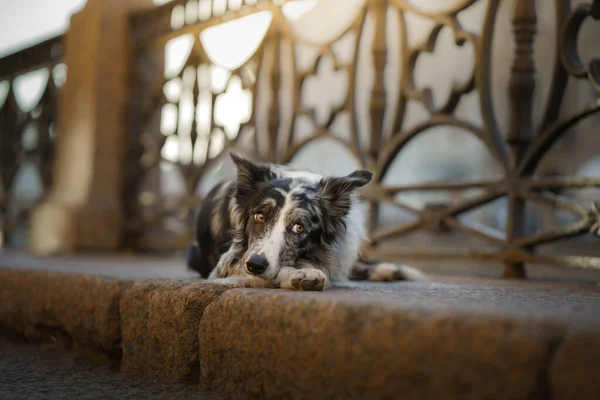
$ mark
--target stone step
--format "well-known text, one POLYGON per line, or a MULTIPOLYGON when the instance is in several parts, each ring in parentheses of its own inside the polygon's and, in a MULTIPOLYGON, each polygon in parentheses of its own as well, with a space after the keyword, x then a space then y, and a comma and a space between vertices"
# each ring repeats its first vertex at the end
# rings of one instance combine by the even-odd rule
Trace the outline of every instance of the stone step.
POLYGON ((196 384, 240 398, 289 399, 368 399, 419 398, 528 399, 532 398, 577 399, 600 398, 600 287, 591 284, 522 282, 480 279, 434 277, 433 283, 350 284, 320 293, 234 288, 187 277, 183 268, 165 261, 163 270, 140 259, 103 260, 110 265, 103 269, 97 258, 85 274, 85 260, 64 262, 58 269, 55 260, 37 261, 35 267, 24 260, 0 258, 0 327, 36 340, 62 340, 100 360, 110 361, 125 371, 196 384))

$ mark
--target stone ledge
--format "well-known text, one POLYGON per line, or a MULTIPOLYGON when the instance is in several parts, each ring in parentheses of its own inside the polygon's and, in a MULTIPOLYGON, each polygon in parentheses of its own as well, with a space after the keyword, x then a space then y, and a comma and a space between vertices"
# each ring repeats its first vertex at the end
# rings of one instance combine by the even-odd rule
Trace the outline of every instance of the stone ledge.
MULTIPOLYGON (((458 307, 452 303, 419 299, 415 301, 400 295, 395 298, 362 291, 333 291, 325 293, 298 293, 244 289, 234 289, 224 294, 206 309, 200 328, 201 366, 203 385, 230 395, 269 399, 283 398, 294 399, 366 399, 415 398, 494 398, 512 399, 547 398, 551 392, 554 398, 587 398, 597 391, 598 384, 589 379, 598 371, 596 353, 590 356, 574 354, 561 343, 570 325, 568 320, 507 312, 501 308, 494 313, 484 306, 458 307), (562 368, 571 368, 571 373, 561 376, 562 368)), ((594 327, 586 326, 597 333, 586 346, 600 346, 600 327, 596 319, 594 327)), ((570 329, 570 342, 577 346, 581 331, 570 329)))
POLYGON ((162 376, 174 381, 185 381, 197 383, 199 378, 199 362, 198 331, 203 312, 208 305, 229 288, 223 285, 201 283, 199 280, 174 282, 162 280, 160 281, 141 281, 124 293, 120 303, 123 353, 122 366, 124 370, 141 374, 153 374, 162 376))
POLYGON ((0 268, 0 328, 15 329, 33 339, 47 329, 76 343, 120 356, 122 368, 141 374, 153 374, 177 381, 192 381, 240 397, 307 399, 312 398, 397 398, 399 393, 408 398, 547 398, 564 399, 600 397, 599 365, 600 355, 600 288, 591 285, 547 284, 477 279, 462 279, 420 283, 378 284, 351 284, 321 293, 302 293, 277 290, 235 289, 198 280, 149 279, 129 280, 132 276, 162 276, 158 269, 128 260, 130 270, 124 275, 115 263, 111 269, 114 279, 97 276, 102 270, 99 259, 87 275, 70 273, 65 263, 63 273, 39 270, 0 268))
POLYGON ((91 347, 107 353, 118 353, 120 349, 120 327, 119 304, 122 293, 130 283, 114 279, 75 274, 67 274, 55 272, 2 268, 0 272, 0 326, 16 331, 33 340, 50 331, 62 332, 71 338, 76 344, 91 347))
POLYGON ((555 354, 554 360, 550 367, 549 386, 554 399, 600 399, 600 331, 584 327, 580 329, 574 329, 568 332, 555 354))

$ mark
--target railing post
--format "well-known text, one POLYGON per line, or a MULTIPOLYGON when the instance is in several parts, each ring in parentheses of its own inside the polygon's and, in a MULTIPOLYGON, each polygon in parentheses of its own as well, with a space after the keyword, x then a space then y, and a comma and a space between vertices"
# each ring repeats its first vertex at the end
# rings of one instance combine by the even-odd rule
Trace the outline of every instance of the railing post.
MULTIPOLYGON (((371 44, 371 51, 373 63, 374 75, 374 80, 371 92, 369 107, 371 127, 370 141, 368 145, 368 153, 367 168, 372 168, 378 158, 383 142, 383 135, 384 131, 386 103, 387 99, 385 77, 385 71, 388 59, 387 19, 388 5, 388 1, 379 0, 370 3, 370 10, 373 17, 375 30, 371 44)), ((369 231, 373 232, 377 224, 379 218, 380 208, 378 203, 372 201, 370 204, 370 216, 367 222, 369 231)))
MULTIPOLYGON (((533 111, 533 97, 535 86, 535 64, 533 54, 533 47, 537 20, 535 0, 517 0, 512 21, 516 45, 509 86, 509 97, 511 106, 510 123, 507 138, 510 154, 510 186, 508 194, 507 231, 507 237, 511 250, 515 250, 515 241, 525 233, 526 219, 525 201, 519 196, 519 183, 521 176, 516 176, 517 167, 521 160, 533 137, 532 115, 533 111)), ((526 276, 525 266, 521 263, 507 262, 502 276, 509 278, 521 278, 526 276)))
POLYGON ((270 76, 271 92, 272 98, 270 108, 268 123, 268 132, 267 159, 272 162, 280 162, 277 152, 279 140, 278 139, 280 127, 280 108, 279 101, 280 97, 281 81, 281 33, 276 29, 274 29, 271 41, 272 51, 272 56, 270 76))
POLYGON ((375 31, 371 45, 371 51, 373 59, 374 75, 374 81, 370 99, 371 139, 369 145, 369 150, 370 162, 377 159, 382 145, 386 104, 385 71, 388 53, 387 32, 387 16, 388 2, 380 0, 374 2, 370 5, 374 21, 375 31))
POLYGON ((50 254, 68 252, 79 249, 92 250, 115 250, 121 241, 123 211, 122 200, 126 127, 126 114, 128 99, 128 72, 130 51, 128 43, 128 16, 131 12, 152 6, 152 0, 88 0, 84 9, 72 17, 70 27, 64 38, 64 50, 68 73, 67 81, 61 92, 58 113, 58 130, 54 167, 54 185, 47 198, 34 212, 31 223, 31 251, 40 254, 50 254))

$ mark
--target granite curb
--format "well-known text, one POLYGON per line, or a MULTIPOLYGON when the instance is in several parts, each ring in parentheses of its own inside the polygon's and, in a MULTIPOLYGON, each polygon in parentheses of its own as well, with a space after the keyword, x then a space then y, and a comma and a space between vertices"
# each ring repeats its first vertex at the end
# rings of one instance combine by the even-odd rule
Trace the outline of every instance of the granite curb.
POLYGON ((0 326, 19 333, 31 340, 38 340, 50 335, 53 340, 60 336, 85 347, 90 347, 119 357, 121 332, 119 306, 122 294, 132 282, 109 278, 77 274, 4 268, 0 268, 0 326))
POLYGON ((96 349, 117 359, 121 369, 143 375, 155 375, 172 381, 194 383, 235 397, 273 399, 380 399, 401 398, 544 399, 600 398, 600 309, 600 289, 584 286, 510 284, 505 282, 428 283, 345 287, 319 293, 293 292, 277 290, 240 289, 195 279, 126 279, 38 270, 0 268, 0 327, 16 331, 32 340, 63 335, 75 344, 96 349))
POLYGON ((266 399, 390 399, 394 398, 495 399, 546 399, 600 398, 598 377, 600 358, 600 325, 579 327, 554 318, 489 312, 473 308, 459 309, 448 303, 426 302, 419 304, 358 292, 301 293, 236 289, 226 292, 206 309, 200 326, 201 372, 204 386, 230 395, 266 399))
POLYGON ((174 381, 198 383, 199 378, 199 361, 198 330, 203 313, 206 307, 229 288, 225 285, 198 283, 198 280, 178 281, 153 280, 138 282, 123 294, 120 304, 123 355, 122 368, 127 371, 145 375, 150 374, 159 375, 174 381))

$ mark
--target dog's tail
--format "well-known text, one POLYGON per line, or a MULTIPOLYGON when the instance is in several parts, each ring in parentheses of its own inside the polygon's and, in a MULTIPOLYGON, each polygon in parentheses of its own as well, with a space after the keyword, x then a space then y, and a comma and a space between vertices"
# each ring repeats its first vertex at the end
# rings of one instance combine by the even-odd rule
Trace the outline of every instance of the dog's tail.
POLYGON ((360 256, 351 269, 349 279, 354 280, 385 281, 427 281, 429 279, 425 273, 419 269, 410 266, 400 265, 391 262, 366 260, 360 256))
POLYGON ((203 278, 207 278, 210 272, 207 268, 206 263, 202 256, 200 249, 197 243, 195 241, 188 246, 186 257, 187 268, 190 270, 193 270, 199 273, 203 278))

